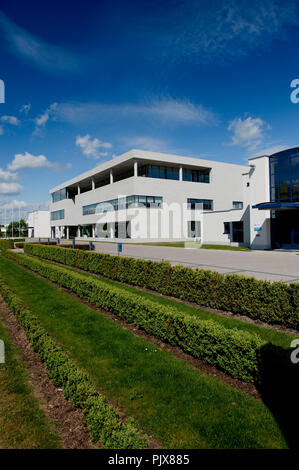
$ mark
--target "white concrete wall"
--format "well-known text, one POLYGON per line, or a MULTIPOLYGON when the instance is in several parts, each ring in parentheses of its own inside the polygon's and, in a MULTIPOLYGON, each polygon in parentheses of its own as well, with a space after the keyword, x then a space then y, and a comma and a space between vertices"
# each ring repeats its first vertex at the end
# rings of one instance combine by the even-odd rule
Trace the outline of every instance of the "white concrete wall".
POLYGON ((33 227, 33 229, 29 229, 28 237, 42 238, 46 238, 50 237, 50 212, 48 211, 33 211, 28 214, 28 225, 29 227, 33 227))

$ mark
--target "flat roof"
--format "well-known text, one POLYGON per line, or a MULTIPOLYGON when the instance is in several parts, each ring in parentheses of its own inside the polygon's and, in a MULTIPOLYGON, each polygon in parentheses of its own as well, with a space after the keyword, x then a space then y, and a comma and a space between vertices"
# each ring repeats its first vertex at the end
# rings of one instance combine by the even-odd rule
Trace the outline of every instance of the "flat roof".
POLYGON ((182 156, 171 154, 156 152, 134 149, 133 149, 123 154, 101 164, 92 169, 85 172, 52 188, 49 193, 52 193, 65 187, 73 185, 90 177, 113 168, 125 162, 136 159, 141 160, 150 160, 165 163, 171 163, 179 165, 203 167, 211 167, 211 165, 228 165, 241 168, 248 169, 248 165, 243 165, 223 162, 192 157, 182 156))

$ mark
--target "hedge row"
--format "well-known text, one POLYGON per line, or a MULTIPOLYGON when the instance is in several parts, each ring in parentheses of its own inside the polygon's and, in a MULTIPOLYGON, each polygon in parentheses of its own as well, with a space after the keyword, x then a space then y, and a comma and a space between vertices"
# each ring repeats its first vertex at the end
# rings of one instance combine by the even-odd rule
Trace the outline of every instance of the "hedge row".
POLYGON ((0 250, 11 249, 15 248, 14 247, 14 242, 11 240, 0 240, 0 250))
POLYGON ((37 245, 25 245, 25 252, 43 258, 79 268, 89 272, 99 274, 111 279, 143 287, 201 305, 251 317, 269 323, 276 323, 299 329, 299 283, 288 285, 282 282, 271 283, 244 276, 231 274, 223 275, 216 272, 179 266, 172 267, 169 262, 158 262, 124 257, 112 256, 108 254, 92 253, 81 253, 77 250, 56 248, 37 245))
POLYGON ((82 408, 93 443, 94 442, 100 441, 103 448, 116 449, 140 449, 148 447, 148 441, 140 435, 131 421, 122 422, 116 410, 110 405, 106 401, 102 395, 97 392, 86 374, 75 365, 64 352, 49 335, 41 325, 37 318, 31 311, 27 309, 15 294, 6 284, 4 279, 0 278, 0 291, 2 296, 21 325, 24 329, 29 340, 34 350, 38 353, 40 358, 46 365, 49 376, 55 386, 62 387, 64 392, 65 397, 71 401, 74 408, 82 408))
POLYGON ((201 320, 190 315, 179 312, 174 309, 140 297, 140 295, 122 290, 99 279, 26 255, 18 255, 18 262, 22 265, 47 278, 61 286, 69 289, 82 298, 86 299, 95 305, 122 318, 128 322, 136 324, 150 334, 155 336, 164 341, 177 346, 194 357, 199 358, 223 370, 232 376, 245 381, 258 380, 260 367, 260 350, 264 343, 257 335, 235 329, 228 329, 210 320, 201 320))

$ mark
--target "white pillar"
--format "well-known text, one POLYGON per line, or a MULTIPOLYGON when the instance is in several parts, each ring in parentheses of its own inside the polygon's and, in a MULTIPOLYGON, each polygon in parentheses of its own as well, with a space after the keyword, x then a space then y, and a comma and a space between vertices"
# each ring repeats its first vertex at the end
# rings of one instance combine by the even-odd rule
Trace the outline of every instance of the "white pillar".
POLYGON ((80 225, 78 225, 77 237, 80 237, 80 225))
POLYGON ((78 196, 80 193, 80 185, 78 183, 78 196))
POLYGON ((110 169, 110 184, 113 184, 113 171, 114 170, 110 169))
POLYGON ((137 177, 138 175, 138 162, 136 161, 134 161, 134 177, 137 177))
POLYGON ((69 239, 69 226, 67 226, 66 229, 66 239, 69 239))
POLYGON ((92 179, 92 190, 96 189, 95 188, 95 182, 93 177, 92 179))
POLYGON ((180 166, 179 171, 179 181, 183 181, 183 168, 184 167, 180 166))
POLYGON ((92 224, 92 238, 95 238, 95 224, 92 224))

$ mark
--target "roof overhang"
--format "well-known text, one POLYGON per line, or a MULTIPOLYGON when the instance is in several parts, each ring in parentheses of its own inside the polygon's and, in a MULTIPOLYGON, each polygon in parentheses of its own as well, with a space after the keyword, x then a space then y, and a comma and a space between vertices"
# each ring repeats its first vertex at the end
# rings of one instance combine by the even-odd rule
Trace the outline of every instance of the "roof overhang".
POLYGON ((299 202, 264 202, 262 203, 256 204, 252 206, 253 209, 266 210, 274 210, 293 209, 299 209, 299 202))

